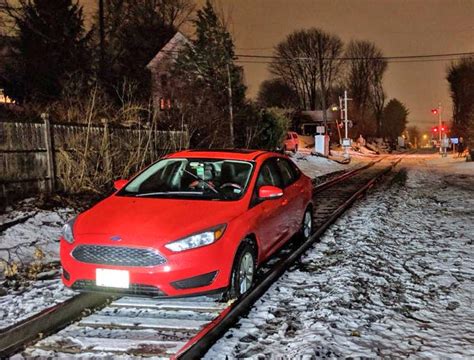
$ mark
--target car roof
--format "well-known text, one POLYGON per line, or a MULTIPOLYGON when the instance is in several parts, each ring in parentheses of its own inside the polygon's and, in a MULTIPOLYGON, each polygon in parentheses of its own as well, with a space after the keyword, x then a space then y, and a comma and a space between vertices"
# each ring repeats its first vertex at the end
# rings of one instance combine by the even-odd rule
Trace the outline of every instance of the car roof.
POLYGON ((276 155, 278 154, 267 151, 262 150, 240 149, 213 149, 209 150, 203 149, 193 149, 191 150, 186 150, 171 154, 167 157, 174 158, 182 157, 195 158, 212 158, 223 159, 240 160, 249 161, 254 160, 262 155, 267 154, 272 154, 276 155))

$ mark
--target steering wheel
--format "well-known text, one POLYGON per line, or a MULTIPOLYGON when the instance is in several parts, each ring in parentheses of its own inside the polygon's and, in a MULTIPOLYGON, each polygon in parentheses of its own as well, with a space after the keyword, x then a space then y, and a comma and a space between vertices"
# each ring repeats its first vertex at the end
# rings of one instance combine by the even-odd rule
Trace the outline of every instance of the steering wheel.
POLYGON ((240 185, 236 183, 235 183, 227 182, 229 183, 225 183, 220 186, 220 189, 222 189, 226 187, 229 187, 240 190, 241 192, 243 189, 244 188, 240 185))

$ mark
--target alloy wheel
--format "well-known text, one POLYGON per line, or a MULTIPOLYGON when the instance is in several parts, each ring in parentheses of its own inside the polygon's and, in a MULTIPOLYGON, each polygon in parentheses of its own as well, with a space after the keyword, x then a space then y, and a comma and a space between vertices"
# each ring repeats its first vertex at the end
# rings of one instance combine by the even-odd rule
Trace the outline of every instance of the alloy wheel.
POLYGON ((251 286, 253 281, 254 271, 254 263, 253 256, 248 252, 246 252, 241 259, 239 270, 239 282, 240 294, 243 294, 249 290, 251 286))
POLYGON ((303 235, 305 239, 308 239, 310 237, 312 230, 312 215, 310 210, 308 208, 305 213, 303 223, 303 235))

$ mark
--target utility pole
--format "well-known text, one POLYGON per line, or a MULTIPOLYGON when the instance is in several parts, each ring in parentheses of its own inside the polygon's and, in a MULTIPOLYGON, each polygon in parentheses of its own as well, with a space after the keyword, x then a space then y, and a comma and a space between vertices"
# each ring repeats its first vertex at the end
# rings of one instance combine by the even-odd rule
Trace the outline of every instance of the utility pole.
POLYGON ((326 94, 324 78, 324 65, 323 63, 324 59, 322 59, 322 47, 321 40, 322 39, 318 38, 318 47, 319 53, 318 60, 320 76, 321 96, 322 113, 323 117, 324 127, 324 135, 328 135, 327 124, 327 113, 326 94))
POLYGON ((233 149, 234 145, 234 129, 233 122, 234 124, 233 113, 233 96, 232 89, 231 76, 229 63, 227 63, 228 86, 229 106, 229 129, 230 141, 230 145, 233 149))
POLYGON ((100 46, 100 57, 99 62, 100 60, 99 69, 99 76, 102 81, 104 79, 105 67, 105 31, 104 10, 104 0, 99 0, 99 24, 100 46))

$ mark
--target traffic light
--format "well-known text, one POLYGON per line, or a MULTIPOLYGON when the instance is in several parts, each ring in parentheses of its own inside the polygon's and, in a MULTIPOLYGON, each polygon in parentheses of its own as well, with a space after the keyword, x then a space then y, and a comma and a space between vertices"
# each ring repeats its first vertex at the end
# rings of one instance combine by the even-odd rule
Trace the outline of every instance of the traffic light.
POLYGON ((438 133, 438 127, 436 126, 432 128, 432 132, 434 133, 438 133))
POLYGON ((433 115, 438 115, 438 109, 432 109, 431 111, 433 115))

